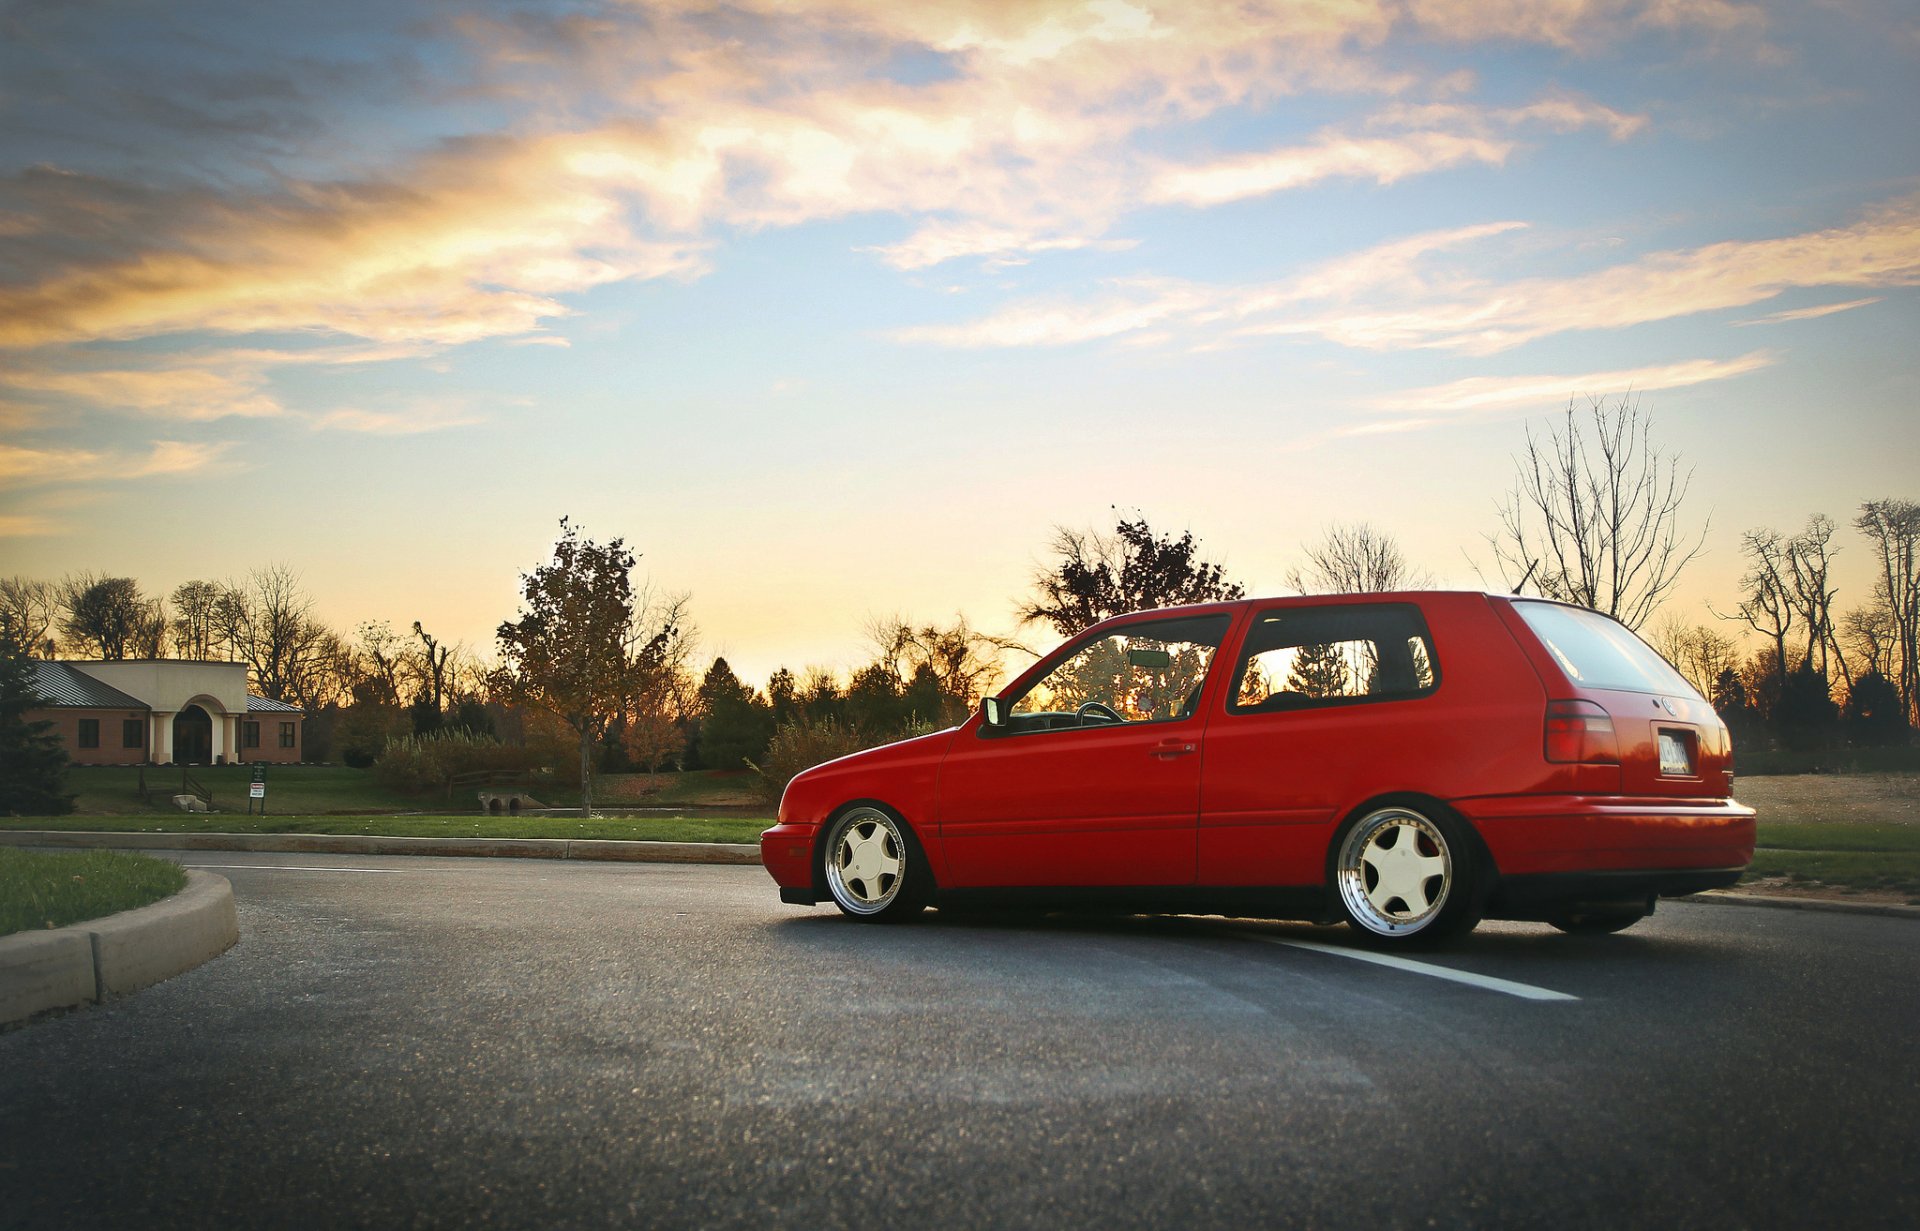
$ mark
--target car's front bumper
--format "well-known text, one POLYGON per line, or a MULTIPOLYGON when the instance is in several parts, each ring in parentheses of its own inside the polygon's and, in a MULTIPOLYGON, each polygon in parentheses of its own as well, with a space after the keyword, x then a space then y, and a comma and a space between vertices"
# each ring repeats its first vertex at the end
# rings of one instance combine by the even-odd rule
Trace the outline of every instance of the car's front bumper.
POLYGON ((782 901, 808 905, 819 900, 815 892, 812 855, 817 827, 788 824, 783 822, 764 831, 760 839, 761 863, 780 887, 782 901), (806 894, 804 898, 789 895, 806 894))

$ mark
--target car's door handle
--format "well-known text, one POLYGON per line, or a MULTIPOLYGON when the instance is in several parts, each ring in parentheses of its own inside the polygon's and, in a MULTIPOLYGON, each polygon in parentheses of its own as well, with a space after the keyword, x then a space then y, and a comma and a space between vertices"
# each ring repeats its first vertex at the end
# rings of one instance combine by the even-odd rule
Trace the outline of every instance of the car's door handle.
POLYGON ((1150 751, 1152 756, 1165 759, 1191 754, 1197 751, 1197 744, 1190 742, 1175 740, 1168 740, 1163 742, 1150 751))

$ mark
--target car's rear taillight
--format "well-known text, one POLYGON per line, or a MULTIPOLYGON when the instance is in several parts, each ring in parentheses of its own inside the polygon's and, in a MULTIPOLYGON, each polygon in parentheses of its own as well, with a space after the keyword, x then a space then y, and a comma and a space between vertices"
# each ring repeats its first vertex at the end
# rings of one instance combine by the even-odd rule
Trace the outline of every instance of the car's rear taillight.
POLYGON ((1547 761, 1558 763, 1619 764, 1618 742, 1611 719, 1602 707, 1592 702, 1576 700, 1548 701, 1545 720, 1545 756, 1547 761))

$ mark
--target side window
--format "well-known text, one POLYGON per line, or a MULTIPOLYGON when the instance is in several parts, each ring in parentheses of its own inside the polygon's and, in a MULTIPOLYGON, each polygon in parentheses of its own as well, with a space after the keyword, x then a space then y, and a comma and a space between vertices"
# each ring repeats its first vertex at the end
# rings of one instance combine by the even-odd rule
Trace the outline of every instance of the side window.
POLYGON ((1252 713, 1422 696, 1436 687, 1439 671, 1424 621, 1415 605, 1377 603, 1280 609, 1256 614, 1236 669, 1230 713, 1252 713))
POLYGON ((1231 620, 1224 614, 1128 625, 1077 647, 1056 662, 1009 706, 1009 730, 1014 733, 1093 726, 1177 721, 1193 714, 1201 687, 1231 620))

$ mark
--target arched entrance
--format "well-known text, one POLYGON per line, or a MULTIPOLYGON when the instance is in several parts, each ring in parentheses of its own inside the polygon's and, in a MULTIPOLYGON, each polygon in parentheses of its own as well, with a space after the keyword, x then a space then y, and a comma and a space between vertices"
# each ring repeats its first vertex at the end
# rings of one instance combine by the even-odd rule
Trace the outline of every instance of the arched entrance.
POLYGON ((212 719, 207 710, 196 704, 191 704, 182 709, 175 718, 173 726, 173 750, 175 763, 184 765, 193 764, 207 764, 211 763, 212 719))

